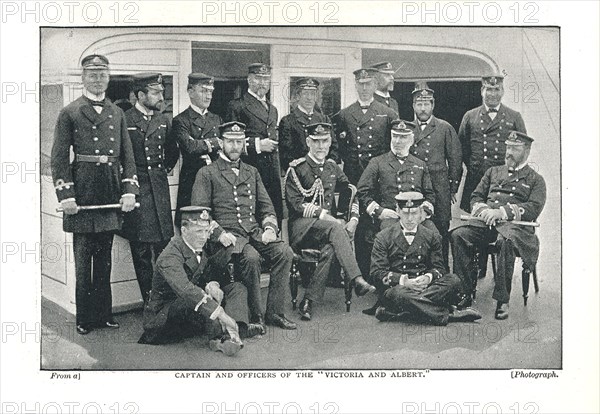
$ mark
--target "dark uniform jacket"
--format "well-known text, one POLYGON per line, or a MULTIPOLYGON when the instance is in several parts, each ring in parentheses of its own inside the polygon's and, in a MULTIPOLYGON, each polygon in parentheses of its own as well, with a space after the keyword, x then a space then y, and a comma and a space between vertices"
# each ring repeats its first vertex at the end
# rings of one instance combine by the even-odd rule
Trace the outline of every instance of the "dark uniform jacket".
POLYGON ((468 172, 461 200, 461 208, 468 211, 471 194, 487 169, 493 166, 503 165, 506 151, 505 141, 512 130, 526 133, 525 124, 520 113, 501 104, 494 120, 490 118, 484 105, 470 110, 464 115, 459 129, 458 136, 462 146, 462 158, 468 172))
POLYGON ((399 108, 398 103, 394 98, 390 96, 386 98, 386 97, 383 96, 376 93, 374 93, 373 97, 374 96, 375 100, 383 104, 391 109, 397 114, 399 114, 399 108))
POLYGON ((428 169, 425 162, 409 154, 402 165, 393 152, 390 151, 373 159, 366 168, 358 184, 358 197, 362 207, 370 215, 378 217, 384 208, 396 210, 396 203, 395 196, 401 192, 417 191, 423 194, 425 200, 435 206, 435 198, 428 169))
POLYGON ((435 215, 439 220, 449 222, 451 218, 451 194, 457 193, 462 176, 462 169, 461 146, 454 128, 447 122, 432 116, 428 124, 422 131, 418 124, 414 131, 415 135, 414 143, 411 149, 411 154, 424 161, 427 165, 436 197, 435 210, 435 215))
MULTIPOLYGON (((283 117, 279 124, 279 149, 281 165, 282 170, 287 170, 291 161, 302 157, 307 154, 309 150, 306 141, 306 135, 305 126, 318 122, 331 123, 329 117, 315 110, 310 117, 305 113, 301 111, 298 107, 294 107, 289 114, 283 117)), ((339 161, 337 153, 337 140, 334 133, 328 157, 336 162, 339 161)))
POLYGON ((167 116, 156 111, 149 121, 145 119, 143 114, 134 106, 125 113, 130 138, 132 143, 140 189, 138 200, 140 204, 140 208, 125 214, 122 233, 124 237, 132 241, 151 242, 167 241, 174 235, 171 208, 169 185, 166 173, 176 165, 179 155, 177 144, 174 140, 167 140, 170 130, 170 123, 167 116))
MULTIPOLYGON (((57 196, 59 201, 73 197, 79 206, 102 205, 119 203, 121 196, 127 193, 137 195, 139 187, 132 148, 123 111, 106 97, 102 112, 98 114, 87 97, 81 96, 61 110, 58 117, 51 157, 51 168, 57 196), (71 146, 75 155, 103 156, 101 162, 70 161, 70 152, 71 146)), ((74 215, 63 215, 63 228, 65 232, 82 233, 93 233, 120 230, 122 225, 122 214, 120 210, 104 210, 81 211, 74 215)))
POLYGON ((371 258, 371 267, 370 274, 372 278, 380 281, 392 271, 392 281, 391 286, 397 285, 402 274, 407 274, 410 279, 428 273, 433 275, 432 281, 443 276, 445 269, 439 237, 432 231, 422 225, 418 225, 413 241, 409 246, 402 230, 402 226, 400 222, 383 230, 376 235, 371 258))
POLYGON ((286 175, 285 198, 289 214, 289 239, 292 247, 301 242, 305 235, 321 214, 322 210, 326 210, 330 215, 348 220, 352 217, 359 217, 358 201, 355 199, 356 189, 350 182, 339 166, 332 159, 327 159, 323 165, 319 166, 311 157, 307 156, 296 160, 292 162, 286 175), (310 196, 305 196, 305 190, 311 189, 319 179, 321 184, 316 186, 323 189, 320 197, 320 190, 315 191, 318 197, 310 196), (320 207, 311 215, 306 211, 306 207, 310 202, 320 207), (335 192, 339 192, 339 208, 335 198, 335 192))
POLYGON ((178 143, 182 156, 183 160, 180 172, 178 193, 177 198, 177 205, 176 224, 180 225, 180 208, 190 205, 192 187, 197 173, 199 169, 207 164, 206 156, 216 160, 217 153, 220 148, 218 140, 219 136, 219 125, 221 125, 221 119, 218 115, 208 112, 203 116, 190 107, 187 109, 174 118, 171 133, 173 137, 172 139, 178 143))
POLYGON ((344 161, 344 171, 352 184, 358 183, 359 178, 371 159, 385 153, 390 148, 391 130, 391 122, 399 117, 393 110, 374 100, 364 115, 357 101, 335 115, 333 120, 338 142, 340 159, 344 161))
MULTIPOLYGON (((487 170, 478 186, 472 194, 471 203, 473 214, 476 215, 487 206, 493 208, 504 208, 508 217, 508 221, 496 225, 497 231, 505 237, 513 241, 524 263, 531 266, 536 264, 539 253, 539 241, 532 227, 521 226, 509 223, 511 220, 526 221, 536 221, 546 202, 546 188, 545 181, 541 175, 536 172, 528 165, 517 171, 509 171, 507 165, 493 167, 487 170)), ((469 221, 466 225, 471 225, 485 227, 485 223, 478 221, 469 221)))
POLYGON ((278 232, 274 209, 257 169, 240 161, 238 177, 233 171, 229 162, 220 157, 214 163, 201 169, 198 173, 192 192, 192 204, 212 208, 213 219, 220 225, 212 233, 211 242, 217 243, 219 237, 223 231, 232 232, 238 239, 235 246, 236 252, 240 252, 244 245, 252 238, 262 243, 263 228, 268 224, 278 232))
POLYGON ((139 343, 154 343, 166 327, 170 307, 178 299, 182 299, 190 310, 198 307, 197 311, 203 316, 209 318, 219 305, 200 287, 206 283, 206 277, 205 273, 209 272, 213 264, 218 267, 225 265, 212 263, 205 249, 199 263, 196 254, 186 245, 181 236, 174 236, 165 248, 157 260, 149 299, 144 310, 144 334, 139 343))
POLYGON ((267 138, 278 141, 277 123, 278 119, 278 110, 268 101, 268 111, 261 102, 245 91, 242 97, 231 101, 228 106, 226 118, 226 122, 236 121, 246 124, 245 134, 247 138, 247 154, 242 156, 243 161, 257 168, 274 206, 278 219, 283 220, 283 206, 281 184, 281 173, 279 157, 279 151, 257 153, 255 143, 257 138, 263 139, 267 138))

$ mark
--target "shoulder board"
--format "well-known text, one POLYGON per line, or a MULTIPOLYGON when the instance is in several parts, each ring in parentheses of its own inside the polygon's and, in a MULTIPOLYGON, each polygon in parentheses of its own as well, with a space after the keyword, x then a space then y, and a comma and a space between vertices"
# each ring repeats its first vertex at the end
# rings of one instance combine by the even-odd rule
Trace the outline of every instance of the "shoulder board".
POLYGON ((301 164, 306 161, 305 157, 300 157, 302 158, 299 158, 290 162, 289 165, 291 167, 295 167, 301 164))

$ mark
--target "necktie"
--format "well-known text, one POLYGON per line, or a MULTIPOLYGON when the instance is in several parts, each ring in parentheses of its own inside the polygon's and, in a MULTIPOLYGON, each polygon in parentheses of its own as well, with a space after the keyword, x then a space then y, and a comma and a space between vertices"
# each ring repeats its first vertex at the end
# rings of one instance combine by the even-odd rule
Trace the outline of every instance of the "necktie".
POLYGON ((498 109, 494 108, 489 108, 488 113, 497 113, 498 111, 498 109))
POLYGON ((104 100, 102 101, 98 101, 90 100, 92 105, 94 106, 103 107, 105 102, 104 100))
POLYGON ((416 234, 416 232, 412 232, 406 231, 404 233, 405 236, 413 236, 413 238, 416 234))
POLYGON ((196 256, 198 263, 200 263, 202 258, 202 252, 201 250, 199 251, 195 251, 196 256))
POLYGON ((396 156, 398 160, 402 162, 406 161, 406 160, 408 156, 409 155, 403 156, 397 156, 399 155, 396 156))

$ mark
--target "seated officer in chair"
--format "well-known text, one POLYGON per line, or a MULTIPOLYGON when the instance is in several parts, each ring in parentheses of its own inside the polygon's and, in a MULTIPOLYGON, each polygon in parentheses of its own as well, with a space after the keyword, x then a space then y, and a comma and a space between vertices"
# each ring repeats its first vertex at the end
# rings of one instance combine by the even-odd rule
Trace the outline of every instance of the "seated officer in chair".
POLYGON ((474 321, 481 318, 479 312, 471 308, 459 310, 454 306, 462 295, 461 280, 454 274, 444 274, 445 266, 442 256, 442 248, 439 236, 421 224, 423 214, 422 207, 424 200, 422 194, 417 192, 405 192, 397 195, 397 213, 401 220, 377 234, 372 251, 371 277, 378 282, 378 288, 384 291, 375 315, 379 321, 414 321, 443 326, 452 321, 474 321))
POLYGON ((358 201, 354 201, 349 205, 357 191, 334 160, 326 159, 332 142, 332 125, 327 123, 317 123, 306 126, 306 141, 309 151, 307 156, 292 161, 286 175, 285 197, 289 215, 289 238, 292 249, 311 248, 321 250, 320 258, 307 290, 300 304, 299 311, 303 320, 310 320, 312 316, 312 304, 321 300, 325 290, 327 278, 333 260, 337 258, 345 272, 346 283, 354 286, 357 296, 376 290, 363 279, 352 249, 351 241, 358 223, 358 201), (337 218, 338 214, 350 213, 350 218, 347 223, 344 218, 337 218), (340 192, 340 208, 338 209, 335 198, 335 191, 340 192))
POLYGON ((204 324, 211 339, 209 343, 211 350, 221 351, 227 355, 234 355, 243 347, 238 326, 245 326, 248 322, 247 289, 240 283, 233 284, 224 291, 214 282, 207 284, 205 290, 200 285, 206 276, 221 271, 226 263, 225 255, 218 253, 210 257, 205 247, 210 233, 217 225, 210 220, 210 208, 190 206, 181 208, 182 216, 181 236, 174 236, 157 259, 150 295, 144 310, 144 332, 138 343, 143 344, 160 344, 177 341, 204 324))
POLYGON ((546 198, 546 186, 543 177, 532 169, 527 163, 533 139, 520 132, 512 131, 506 141, 505 165, 492 167, 487 170, 471 197, 471 209, 474 219, 451 231, 451 239, 453 262, 453 270, 463 281, 465 292, 469 292, 473 284, 472 275, 468 268, 476 249, 485 250, 488 244, 495 241, 499 246, 498 262, 493 297, 497 302, 495 319, 508 319, 509 302, 516 251, 522 259, 524 268, 531 270, 535 268, 539 253, 539 241, 532 227, 510 223, 514 221, 535 221, 543 209, 546 198))

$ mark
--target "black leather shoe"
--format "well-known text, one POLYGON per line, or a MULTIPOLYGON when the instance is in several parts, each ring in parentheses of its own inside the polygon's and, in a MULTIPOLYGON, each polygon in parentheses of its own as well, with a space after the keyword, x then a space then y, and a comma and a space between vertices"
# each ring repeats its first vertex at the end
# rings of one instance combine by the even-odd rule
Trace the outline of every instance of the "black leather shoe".
POLYGON ((288 330, 294 330, 298 328, 295 323, 289 320, 282 314, 280 315, 277 314, 267 315, 266 322, 269 325, 276 326, 288 330))
POLYGON ((119 329, 120 327, 119 323, 114 320, 115 319, 112 319, 108 320, 99 324, 99 327, 103 328, 107 327, 105 328, 119 329))
POLYGON ((83 323, 81 324, 77 324, 76 329, 77 333, 81 335, 85 335, 89 333, 93 330, 91 324, 87 324, 83 323))
POLYGON ((454 322, 472 322, 481 319, 482 315, 477 310, 469 307, 462 309, 455 309, 449 316, 449 321, 454 322))
POLYGON ((266 333, 266 326, 265 322, 264 317, 261 313, 260 315, 252 317, 251 320, 251 325, 256 325, 260 326, 261 330, 261 335, 267 334, 266 333))
POLYGON ((504 320, 508 318, 509 314, 509 304, 507 303, 498 302, 497 305, 495 313, 495 319, 502 320, 504 320))
POLYGON ((374 316, 376 313, 377 308, 381 305, 380 304, 378 300, 371 308, 364 309, 362 312, 362 313, 367 315, 374 316))
POLYGON ((310 321, 312 317, 312 301, 308 299, 303 299, 300 304, 299 308, 299 312, 301 316, 301 319, 306 321, 310 321))
POLYGON ((375 287, 366 282, 362 276, 359 276, 351 280, 351 288, 353 285, 355 293, 358 296, 363 296, 369 293, 373 292, 377 289, 375 287))
POLYGON ((399 314, 388 311, 383 306, 379 306, 376 311, 375 313, 375 317, 380 321, 384 322, 393 321, 399 321, 403 320, 406 314, 405 313, 399 314))

